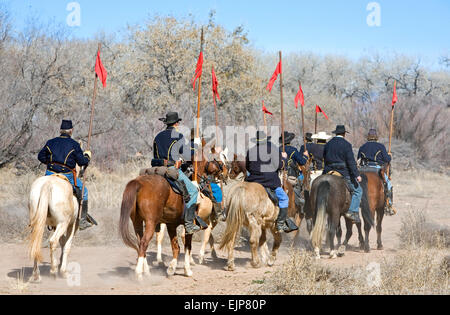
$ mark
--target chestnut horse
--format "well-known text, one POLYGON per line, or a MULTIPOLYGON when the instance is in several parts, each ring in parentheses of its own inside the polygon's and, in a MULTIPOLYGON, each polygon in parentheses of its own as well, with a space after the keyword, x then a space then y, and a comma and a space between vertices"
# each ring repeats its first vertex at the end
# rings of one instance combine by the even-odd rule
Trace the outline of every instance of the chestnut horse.
MULTIPOLYGON (((120 220, 120 232, 123 240, 126 245, 136 250, 138 254, 138 260, 136 270, 137 279, 142 279, 143 274, 149 275, 150 273, 146 257, 147 248, 155 232, 157 226, 161 224, 166 224, 171 241, 173 255, 173 259, 169 266, 167 272, 169 276, 175 275, 180 250, 177 237, 177 227, 184 224, 184 204, 183 197, 175 193, 165 178, 158 175, 147 175, 139 177, 128 184, 123 195, 120 220), (136 237, 129 231, 129 218, 131 218, 135 231, 136 237)), ((198 162, 199 176, 201 178, 205 175, 213 174, 221 177, 226 171, 224 167, 217 160, 207 161, 203 158, 201 162, 198 162)), ((185 240, 185 275, 189 277, 193 275, 190 266, 191 257, 192 235, 186 235, 185 240)), ((198 202, 200 202, 198 213, 204 215, 202 219, 206 220, 209 216, 212 210, 212 204, 210 200, 200 195, 198 202), (210 201, 202 205, 203 200, 210 201)))

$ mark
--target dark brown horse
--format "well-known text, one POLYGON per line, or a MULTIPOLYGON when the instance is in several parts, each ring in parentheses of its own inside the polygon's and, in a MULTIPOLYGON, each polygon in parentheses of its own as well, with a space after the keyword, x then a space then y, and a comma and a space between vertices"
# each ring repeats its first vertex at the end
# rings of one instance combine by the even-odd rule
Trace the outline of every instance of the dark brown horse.
MULTIPOLYGON (((149 275, 150 273, 146 257, 147 248, 153 236, 158 225, 166 223, 171 242, 173 254, 173 259, 169 266, 167 272, 169 276, 173 275, 176 269, 180 250, 177 237, 177 227, 184 224, 183 214, 184 204, 182 196, 175 193, 165 178, 158 175, 146 175, 139 177, 128 184, 123 195, 120 220, 120 232, 123 240, 126 245, 136 250, 138 254, 138 260, 136 270, 137 278, 141 279, 143 274, 149 275), (130 217, 134 227, 135 235, 132 234, 129 229, 129 221, 130 217)), ((211 174, 220 175, 226 173, 225 166, 214 158, 207 162, 204 157, 201 162, 198 162, 199 176, 201 178, 211 174)), ((198 212, 200 217, 204 220, 208 218, 212 210, 212 203, 207 197, 199 197, 199 207, 198 212)), ((185 242, 185 275, 191 277, 193 274, 190 267, 192 235, 186 235, 185 242)))
POLYGON ((361 184, 363 189, 363 195, 361 203, 361 207, 364 221, 365 238, 364 249, 366 253, 370 252, 369 237, 370 230, 374 225, 375 213, 377 223, 376 227, 377 235, 377 250, 383 250, 383 246, 381 237, 382 231, 382 222, 385 214, 384 210, 386 202, 386 199, 384 191, 384 175, 387 168, 383 166, 382 170, 365 168, 361 170, 361 176, 363 180, 361 184))
MULTIPOLYGON (((351 195, 346 186, 345 179, 341 177, 332 175, 322 175, 315 180, 312 186, 309 202, 309 206, 313 212, 315 217, 314 227, 311 236, 312 244, 317 258, 320 259, 320 250, 322 243, 322 238, 326 224, 325 219, 328 214, 328 227, 327 234, 330 245, 330 258, 334 259, 338 256, 344 255, 346 247, 351 236, 352 222, 346 218, 347 232, 346 242, 340 247, 341 242, 342 232, 340 222, 341 217, 348 211, 351 201, 351 195), (334 240, 337 236, 339 251, 335 250, 334 240)), ((365 243, 361 231, 361 224, 358 224, 358 229, 360 232, 360 242, 361 246, 365 243)), ((367 217, 367 214, 363 212, 363 217, 367 217)))

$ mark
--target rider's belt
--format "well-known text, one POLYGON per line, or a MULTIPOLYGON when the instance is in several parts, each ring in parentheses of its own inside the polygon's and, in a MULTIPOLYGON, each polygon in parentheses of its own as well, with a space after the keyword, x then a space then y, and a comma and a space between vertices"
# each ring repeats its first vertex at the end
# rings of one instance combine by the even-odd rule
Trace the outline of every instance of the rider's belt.
MULTIPOLYGON (((76 168, 74 169, 72 169, 66 165, 61 163, 55 162, 51 162, 50 165, 57 165, 62 167, 70 171, 67 173, 72 173, 74 180, 75 185, 76 185, 77 179, 77 175, 76 168)), ((51 171, 56 173, 56 171, 52 171, 54 170, 51 171)))
POLYGON ((346 163, 330 163, 326 165, 329 167, 335 169, 341 169, 346 168, 346 163))
POLYGON ((175 166, 175 162, 173 161, 166 160, 160 159, 153 159, 152 162, 152 166, 155 167, 162 167, 162 166, 166 167, 170 167, 175 166))

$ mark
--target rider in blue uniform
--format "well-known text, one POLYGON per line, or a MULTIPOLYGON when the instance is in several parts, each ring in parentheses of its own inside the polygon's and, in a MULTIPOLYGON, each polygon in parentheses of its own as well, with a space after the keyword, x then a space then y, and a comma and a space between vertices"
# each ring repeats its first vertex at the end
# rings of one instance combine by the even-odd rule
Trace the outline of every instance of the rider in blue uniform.
MULTIPOLYGON (((47 170, 45 176, 49 176, 57 174, 61 174, 67 178, 73 186, 81 192, 83 184, 80 178, 76 178, 76 167, 77 163, 81 167, 89 165, 92 155, 90 151, 83 152, 79 143, 72 139, 73 129, 72 121, 68 120, 63 120, 61 127, 61 136, 48 141, 44 147, 39 153, 38 160, 42 163, 47 165, 47 170)), ((97 225, 95 221, 88 213, 88 191, 86 186, 83 193, 81 220, 79 223, 79 229, 84 230, 90 227, 94 224, 97 225)))
POLYGON ((348 133, 343 125, 339 125, 333 133, 337 135, 327 143, 324 150, 324 158, 325 166, 323 174, 327 174, 332 171, 337 171, 345 178, 351 191, 352 198, 350 208, 348 212, 345 216, 349 219, 356 223, 360 223, 359 210, 361 200, 363 192, 360 184, 362 180, 360 176, 354 156, 352 146, 345 138, 346 133, 348 133))
MULTIPOLYGON (((285 161, 285 165, 287 165, 288 176, 293 177, 299 179, 301 173, 299 167, 307 164, 309 156, 309 152, 299 151, 293 146, 292 147, 291 143, 295 138, 296 135, 293 133, 285 132, 284 139, 285 137, 285 150, 288 157, 285 161), (299 153, 302 152, 303 154, 299 153)), ((301 197, 301 191, 302 187, 297 181, 297 185, 294 186, 295 202, 297 206, 304 204, 304 201, 301 197)), ((282 143, 282 137, 280 137, 279 142, 282 143)), ((282 145, 279 150, 282 151, 282 145)), ((301 209, 303 210, 303 206, 301 209)), ((304 146, 301 147, 304 148, 304 146)))
MULTIPOLYGON (((183 156, 183 147, 190 149, 189 144, 186 144, 184 136, 178 132, 177 128, 182 120, 179 117, 178 113, 171 112, 166 115, 166 118, 159 119, 168 126, 165 130, 159 133, 154 140, 154 158, 152 161, 152 167, 164 166, 171 167, 177 167, 176 163, 182 160, 187 161, 191 161, 191 150, 187 150, 187 156, 183 156)), ((179 175, 178 181, 184 184, 185 188, 183 194, 186 203, 185 218, 184 216, 186 234, 193 234, 201 229, 195 223, 194 225, 195 214, 197 207, 198 189, 182 171, 178 166, 177 166, 179 175)))
POLYGON ((293 222, 287 222, 288 218, 288 213, 289 199, 282 187, 278 172, 283 169, 283 159, 287 159, 287 154, 280 152, 279 148, 270 142, 270 137, 266 136, 265 132, 259 131, 258 130, 256 139, 252 139, 252 142, 256 142, 256 145, 247 152, 246 159, 246 168, 250 175, 246 179, 247 182, 252 182, 261 184, 265 188, 267 188, 275 192, 279 202, 279 206, 280 210, 276 225, 277 230, 279 233, 284 232, 288 233, 299 229, 297 228, 293 222))
MULTIPOLYGON (((360 166, 367 166, 375 168, 380 169, 391 162, 392 158, 387 152, 386 147, 382 144, 378 142, 378 137, 376 129, 370 129, 368 136, 368 142, 361 147, 359 151, 357 159, 360 160, 360 166)), ((386 213, 390 215, 394 215, 393 206, 393 188, 389 178, 385 172, 384 176, 386 183, 388 192, 387 193, 387 197, 388 201, 386 209, 386 213)))

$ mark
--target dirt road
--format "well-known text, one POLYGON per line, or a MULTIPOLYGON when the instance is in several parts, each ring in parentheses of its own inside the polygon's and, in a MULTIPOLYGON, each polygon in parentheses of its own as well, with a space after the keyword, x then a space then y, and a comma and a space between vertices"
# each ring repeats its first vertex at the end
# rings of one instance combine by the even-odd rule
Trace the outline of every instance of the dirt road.
MULTIPOLYGON (((134 251, 121 245, 114 247, 78 247, 76 241, 68 261, 78 263, 81 268, 80 277, 80 286, 70 286, 65 279, 52 279, 49 274, 49 257, 48 248, 43 251, 45 263, 41 268, 42 284, 32 284, 26 283, 31 274, 32 263, 27 257, 27 244, 0 244, 1 259, 0 268, 0 294, 148 294, 186 294, 191 295, 228 294, 246 294, 279 266, 289 258, 291 249, 304 248, 308 241, 304 224, 299 238, 294 243, 291 237, 285 239, 278 259, 274 268, 251 269, 250 264, 250 252, 247 244, 236 250, 236 271, 232 273, 223 269, 226 264, 226 252, 218 252, 219 258, 214 260, 207 254, 206 265, 193 266, 194 278, 184 278, 183 262, 184 256, 180 257, 177 273, 171 278, 166 277, 166 267, 156 265, 155 242, 150 247, 148 260, 151 265, 151 276, 140 283, 134 279, 134 268, 137 256, 134 251)), ((396 205, 399 212, 397 216, 385 218, 383 235, 384 251, 376 251, 376 234, 372 229, 371 236, 372 253, 367 254, 359 251, 356 235, 352 238, 349 249, 344 257, 336 260, 323 259, 322 263, 339 267, 350 267, 354 265, 366 265, 372 262, 380 261, 395 254, 398 250, 401 221, 407 211, 413 209, 426 210, 430 219, 438 224, 450 226, 449 206, 450 202, 450 190, 447 178, 443 178, 441 183, 435 180, 418 184, 410 179, 396 181, 396 205)), ((171 260, 170 247, 166 244, 163 258, 166 264, 171 260)), ((200 247, 200 243, 194 243, 194 258, 197 262, 197 255, 200 247)))

